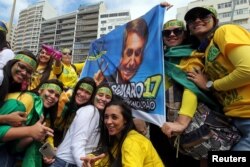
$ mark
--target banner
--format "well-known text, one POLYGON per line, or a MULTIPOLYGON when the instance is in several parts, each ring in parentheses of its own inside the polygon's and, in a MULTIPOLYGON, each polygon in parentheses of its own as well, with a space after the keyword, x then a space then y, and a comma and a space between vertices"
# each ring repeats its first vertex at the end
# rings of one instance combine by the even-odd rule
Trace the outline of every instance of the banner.
POLYGON ((108 82, 112 89, 114 94, 118 95, 124 99, 133 109, 133 115, 146 121, 161 126, 165 121, 165 108, 164 73, 163 48, 162 45, 162 28, 165 8, 158 5, 144 15, 136 19, 131 21, 126 24, 115 29, 106 35, 92 42, 87 60, 81 76, 81 78, 86 76, 93 77, 97 83, 108 82))

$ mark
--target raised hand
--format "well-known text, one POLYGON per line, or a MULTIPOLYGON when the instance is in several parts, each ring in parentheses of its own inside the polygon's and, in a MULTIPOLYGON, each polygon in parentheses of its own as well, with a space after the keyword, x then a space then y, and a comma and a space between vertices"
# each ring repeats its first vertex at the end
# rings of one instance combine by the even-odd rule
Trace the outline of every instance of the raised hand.
POLYGON ((59 51, 58 51, 52 47, 53 46, 43 44, 42 47, 42 48, 46 50, 47 54, 52 55, 50 56, 54 56, 52 57, 57 60, 61 60, 62 56, 62 53, 59 51))
POLYGON ((53 136, 53 130, 51 128, 47 127, 46 128, 46 123, 44 123, 46 122, 42 123, 44 119, 43 115, 40 119, 40 120, 37 121, 36 124, 35 124, 32 126, 30 126, 30 133, 32 138, 34 138, 34 140, 41 141, 42 141, 48 136, 53 136))
POLYGON ((159 4, 163 7, 166 7, 166 10, 171 9, 169 8, 173 7, 173 5, 167 2, 162 2, 159 4))

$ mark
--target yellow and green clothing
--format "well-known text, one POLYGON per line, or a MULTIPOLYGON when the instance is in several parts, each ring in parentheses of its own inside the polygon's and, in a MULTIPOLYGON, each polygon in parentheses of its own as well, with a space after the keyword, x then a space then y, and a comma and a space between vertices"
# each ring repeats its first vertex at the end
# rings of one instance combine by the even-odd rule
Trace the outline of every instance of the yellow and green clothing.
MULTIPOLYGON (((122 157, 121 156, 122 166, 129 167, 162 167, 164 166, 160 158, 152 144, 146 137, 140 134, 134 130, 131 130, 127 135, 122 145, 121 151, 122 157)), ((110 166, 108 159, 108 156, 107 156, 101 160, 94 165, 98 167, 110 166)), ((116 144, 113 149, 113 156, 116 157, 117 148, 116 144)))
MULTIPOLYGON (((19 93, 9 93, 7 96, 3 105, 0 109, 0 114, 9 114, 16 111, 26 112, 27 116, 26 126, 30 126, 35 124, 43 113, 43 102, 41 98, 35 94, 30 92, 22 93, 17 92, 19 93)), ((42 144, 39 142, 34 141, 26 148, 24 152, 24 156, 22 164, 23 167, 41 167, 42 163, 42 157, 39 151, 38 150, 42 144)), ((12 127, 8 125, 1 125, 0 128, 0 139, 4 138, 3 137, 8 131, 12 127)), ((5 143, 2 142, 1 145, 5 144, 10 143, 11 146, 14 146, 10 149, 14 152, 21 152, 24 150, 16 150, 15 144, 18 143, 19 140, 9 142, 5 143)))
POLYGON ((58 67, 54 65, 53 66, 53 70, 54 74, 58 77, 58 81, 59 80, 65 85, 63 86, 67 89, 69 88, 73 89, 78 80, 78 75, 82 69, 84 65, 84 63, 76 64, 72 65, 68 65, 61 63, 62 64, 58 67), (75 65, 75 69, 74 67, 75 65))
POLYGON ((183 93, 181 107, 179 113, 180 114, 191 117, 192 118, 195 113, 198 103, 198 99, 208 104, 215 106, 213 100, 208 97, 202 92, 201 92, 193 82, 187 79, 186 72, 188 71, 192 71, 195 69, 193 68, 199 69, 203 69, 204 65, 203 66, 202 59, 205 53, 200 53, 192 49, 190 45, 179 45, 181 46, 172 47, 167 49, 165 55, 165 63, 164 61, 165 69, 165 79, 166 77, 165 83, 166 91, 172 84, 171 80, 172 81, 176 82, 183 86, 184 87, 184 91, 183 93))
POLYGON ((210 80, 214 81, 213 87, 216 91, 213 92, 217 98, 224 108, 224 111, 227 116, 245 118, 250 118, 250 78, 250 54, 250 33, 242 27, 235 25, 223 25, 216 30, 214 34, 213 38, 210 43, 205 52, 205 72, 210 80))
MULTIPOLYGON (((31 82, 28 88, 28 90, 32 90, 36 88, 40 83, 40 81, 42 77, 44 71, 46 67, 44 66, 38 65, 37 69, 36 70, 32 75, 31 80, 31 82)), ((56 79, 56 77, 53 72, 54 71, 51 71, 49 76, 48 80, 51 79, 56 79)))

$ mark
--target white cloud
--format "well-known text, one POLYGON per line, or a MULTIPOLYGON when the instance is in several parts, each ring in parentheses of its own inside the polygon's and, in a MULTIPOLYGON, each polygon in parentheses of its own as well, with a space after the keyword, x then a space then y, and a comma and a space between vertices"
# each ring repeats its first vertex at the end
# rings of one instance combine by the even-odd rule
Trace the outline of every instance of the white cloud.
MULTIPOLYGON (((130 10, 132 18, 133 19, 134 19, 144 14, 148 11, 153 7, 161 2, 165 1, 163 0, 103 0, 105 4, 107 9, 112 10, 120 10, 124 9, 126 10, 130 10)), ((101 0, 48 0, 49 3, 57 10, 59 15, 77 10, 79 8, 80 4, 89 4, 100 2, 101 0)), ((10 16, 13 2, 12 0, 0 0, 0 9, 1 13, 0 20, 10 21, 9 20, 10 16)), ((168 2, 174 5, 170 10, 166 12, 166 18, 167 20, 175 18, 177 8, 180 7, 187 5, 188 1, 189 2, 193 0, 168 0, 168 2)), ((14 23, 17 23, 19 12, 27 7, 32 4, 39 1, 40 0, 16 0, 16 6, 14 18, 14 23)))

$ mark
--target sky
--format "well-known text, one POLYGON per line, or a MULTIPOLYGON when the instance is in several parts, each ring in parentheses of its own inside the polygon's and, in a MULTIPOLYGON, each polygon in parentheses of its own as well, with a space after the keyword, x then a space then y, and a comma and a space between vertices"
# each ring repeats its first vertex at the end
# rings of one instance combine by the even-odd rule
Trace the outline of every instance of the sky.
MULTIPOLYGON (((163 0, 103 0, 108 10, 108 11, 123 10, 130 10, 131 15, 132 19, 139 17, 144 14, 148 11, 153 7, 161 2, 165 1, 163 0)), ((69 13, 73 11, 77 10, 80 4, 86 4, 99 2, 102 0, 47 0, 58 12, 58 15, 69 13)), ((0 20, 7 22, 10 20, 11 10, 12 10, 13 0, 0 0, 0 20)), ((169 0, 167 1, 173 5, 173 7, 166 12, 165 16, 165 20, 174 19, 176 15, 176 9, 180 7, 187 6, 187 4, 194 0, 169 0)), ((14 17, 13 24, 17 24, 19 13, 22 10, 26 8, 30 5, 35 3, 39 1, 40 0, 16 0, 16 4, 14 17)))

